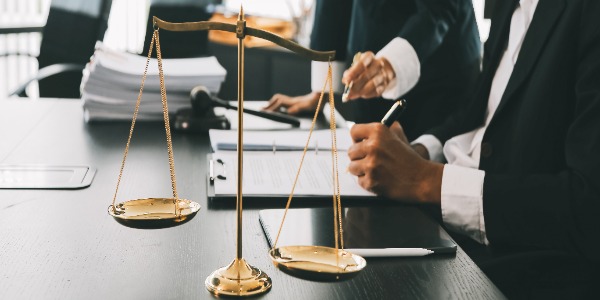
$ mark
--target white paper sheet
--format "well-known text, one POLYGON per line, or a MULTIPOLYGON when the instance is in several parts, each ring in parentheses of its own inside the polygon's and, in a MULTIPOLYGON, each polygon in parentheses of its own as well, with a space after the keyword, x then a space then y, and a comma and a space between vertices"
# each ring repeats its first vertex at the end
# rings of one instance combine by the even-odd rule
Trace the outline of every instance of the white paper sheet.
MULTIPOLYGON (((242 191, 244 195, 256 196, 263 195, 278 195, 285 196, 289 195, 301 160, 302 152, 294 151, 272 153, 272 152, 255 151, 257 152, 244 152, 243 182, 242 191)), ((307 153, 302 168, 294 193, 295 195, 312 196, 333 196, 333 189, 332 156, 330 151, 320 151, 316 153, 312 151, 307 153)), ((227 179, 214 179, 215 196, 235 195, 237 187, 237 163, 236 165, 237 155, 235 151, 219 151, 213 154, 214 176, 221 175, 227 179), (224 163, 217 163, 218 159, 224 163)), ((346 172, 347 167, 349 163, 349 159, 345 151, 338 151, 338 157, 340 192, 341 196, 375 196, 374 194, 363 189, 359 185, 356 177, 346 172)))

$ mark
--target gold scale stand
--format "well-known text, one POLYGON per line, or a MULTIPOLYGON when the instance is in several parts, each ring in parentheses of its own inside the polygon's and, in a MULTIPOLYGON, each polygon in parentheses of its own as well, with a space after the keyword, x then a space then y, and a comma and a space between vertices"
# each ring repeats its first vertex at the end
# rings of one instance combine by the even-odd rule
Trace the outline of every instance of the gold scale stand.
MULTIPOLYGON (((335 51, 320 52, 305 48, 295 43, 263 30, 247 27, 242 7, 236 24, 203 21, 199 22, 175 23, 166 22, 154 17, 154 32, 138 97, 112 204, 109 208, 109 213, 120 223, 126 226, 137 228, 163 228, 182 224, 193 218, 200 208, 200 204, 184 199, 179 199, 177 195, 175 173, 163 72, 158 29, 173 31, 188 31, 219 30, 235 33, 238 39, 238 100, 237 195, 236 203, 237 223, 237 257, 227 266, 217 269, 206 279, 205 284, 208 290, 215 295, 238 296, 251 296, 266 292, 271 288, 272 282, 268 275, 259 269, 248 264, 242 255, 242 182, 243 150, 243 102, 244 80, 244 39, 246 35, 258 37, 272 42, 315 61, 332 61, 335 56, 335 51), (153 47, 156 44, 165 127, 167 139, 173 198, 152 198, 131 200, 115 204, 118 191, 139 107, 147 71, 153 47)), ((341 206, 337 167, 337 156, 331 70, 330 64, 327 80, 320 98, 293 187, 286 206, 286 210, 275 242, 269 253, 275 265, 282 270, 296 276, 310 279, 330 281, 353 277, 366 266, 365 260, 361 257, 343 250, 341 206), (327 84, 330 85, 329 100, 331 107, 332 155, 334 189, 333 193, 334 207, 335 248, 319 246, 292 246, 276 247, 301 169, 327 84)))

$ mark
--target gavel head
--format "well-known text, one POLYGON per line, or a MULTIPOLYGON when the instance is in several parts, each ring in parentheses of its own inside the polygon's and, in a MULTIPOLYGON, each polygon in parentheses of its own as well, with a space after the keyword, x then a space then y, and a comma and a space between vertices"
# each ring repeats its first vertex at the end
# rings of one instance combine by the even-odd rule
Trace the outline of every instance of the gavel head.
POLYGON ((192 107, 193 112, 198 116, 203 116, 207 114, 212 111, 213 107, 218 106, 218 104, 214 102, 210 94, 210 91, 204 86, 197 86, 192 89, 190 95, 192 107))

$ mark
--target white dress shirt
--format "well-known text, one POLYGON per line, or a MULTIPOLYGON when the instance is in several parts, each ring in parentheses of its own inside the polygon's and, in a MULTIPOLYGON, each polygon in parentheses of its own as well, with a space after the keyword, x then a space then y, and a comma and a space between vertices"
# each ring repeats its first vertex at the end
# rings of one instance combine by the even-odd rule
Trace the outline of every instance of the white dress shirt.
MULTIPOLYGON (((485 172, 478 169, 480 160, 481 145, 484 134, 499 104, 517 60, 522 43, 538 3, 538 0, 521 0, 519 5, 514 12, 511 19, 509 41, 492 81, 484 125, 470 132, 449 139, 443 147, 443 153, 448 163, 444 168, 442 180, 441 199, 442 216, 445 224, 451 230, 463 233, 481 243, 488 244, 483 213, 483 187, 485 172)), ((431 159, 439 161, 443 158, 442 153, 442 146, 439 140, 432 135, 424 135, 413 141, 413 145, 419 143, 428 149, 431 159)))
MULTIPOLYGON (((420 76, 420 62, 414 49, 406 39, 396 37, 376 54, 377 58, 385 57, 392 67, 396 75, 395 77, 386 88, 382 95, 383 98, 394 100, 405 94, 416 85, 420 76)), ((327 73, 328 63, 313 61, 311 67, 311 87, 312 91, 321 92, 327 77, 327 73)), ((341 82, 342 75, 345 70, 345 63, 340 61, 336 61, 332 63, 333 75, 333 88, 334 92, 343 93, 343 86, 341 82)))

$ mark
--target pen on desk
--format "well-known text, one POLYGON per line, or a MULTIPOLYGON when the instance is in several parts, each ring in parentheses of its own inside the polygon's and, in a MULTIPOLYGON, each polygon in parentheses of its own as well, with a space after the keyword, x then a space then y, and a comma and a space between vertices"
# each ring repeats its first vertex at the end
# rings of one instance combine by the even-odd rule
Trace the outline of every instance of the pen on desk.
POLYGON ((382 124, 388 127, 390 127, 398 118, 406 107, 406 100, 404 99, 400 99, 394 104, 386 114, 381 121, 382 124))
MULTIPOLYGON (((353 85, 353 81, 352 81, 345 85, 345 87, 342 96, 342 101, 345 102, 348 100, 348 95, 353 85)), ((359 61, 361 56, 361 52, 358 52, 354 55, 352 65, 353 65, 359 61)))
POLYGON ((354 249, 345 249, 346 251, 365 257, 398 257, 419 256, 423 256, 435 253, 433 251, 428 249, 420 248, 383 248, 377 249, 359 248, 354 249))

